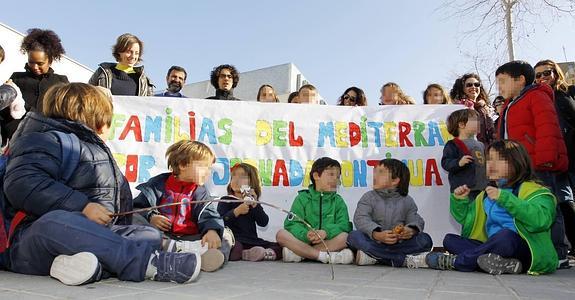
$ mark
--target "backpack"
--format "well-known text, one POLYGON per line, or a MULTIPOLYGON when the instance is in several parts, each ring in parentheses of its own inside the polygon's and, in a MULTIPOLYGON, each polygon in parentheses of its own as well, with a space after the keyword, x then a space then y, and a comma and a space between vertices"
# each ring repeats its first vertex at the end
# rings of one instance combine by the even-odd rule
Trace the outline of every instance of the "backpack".
MULTIPOLYGON (((26 217, 26 213, 22 211, 19 211, 10 219, 7 208, 7 200, 4 194, 4 178, 6 171, 6 167, 10 156, 8 147, 4 154, 0 155, 0 267, 5 266, 2 255, 10 245, 10 240, 15 229, 26 217)), ((59 181, 64 183, 68 182, 79 163, 80 159, 80 142, 77 136, 73 134, 69 134, 54 130, 52 131, 47 131, 47 133, 55 135, 59 140, 62 150, 62 162, 65 162, 65 166, 61 168, 61 172, 59 181)))

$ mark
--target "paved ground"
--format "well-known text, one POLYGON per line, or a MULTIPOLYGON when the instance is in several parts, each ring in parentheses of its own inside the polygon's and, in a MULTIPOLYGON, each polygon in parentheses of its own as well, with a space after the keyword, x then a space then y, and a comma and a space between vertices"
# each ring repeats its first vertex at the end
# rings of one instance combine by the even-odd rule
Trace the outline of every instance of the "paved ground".
POLYGON ((245 262, 231 262, 224 269, 213 273, 202 273, 198 282, 186 285, 181 285, 148 281, 138 283, 126 282, 110 279, 91 285, 76 287, 68 287, 48 277, 27 276, 0 271, 0 299, 152 299, 156 300, 193 299, 325 299, 481 299, 497 300, 504 299, 575 299, 575 269, 561 270, 552 275, 540 276, 515 275, 493 276, 481 273, 466 273, 420 269, 416 270, 402 269, 380 266, 335 266, 335 280, 331 280, 330 270, 329 266, 317 263, 245 262))

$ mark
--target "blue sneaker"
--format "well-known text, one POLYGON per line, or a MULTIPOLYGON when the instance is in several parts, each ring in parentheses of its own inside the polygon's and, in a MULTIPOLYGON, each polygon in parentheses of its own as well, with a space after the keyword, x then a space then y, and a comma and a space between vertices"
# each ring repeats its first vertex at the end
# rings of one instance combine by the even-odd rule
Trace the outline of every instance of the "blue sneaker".
POLYGON ((446 254, 439 252, 431 252, 426 256, 425 261, 429 267, 430 268, 440 270, 454 270, 454 264, 456 257, 456 255, 446 254))
POLYGON ((200 272, 201 264, 201 256, 197 253, 173 252, 164 252, 154 251, 151 256, 146 272, 146 277, 155 281, 181 283, 188 283, 196 280, 200 272))

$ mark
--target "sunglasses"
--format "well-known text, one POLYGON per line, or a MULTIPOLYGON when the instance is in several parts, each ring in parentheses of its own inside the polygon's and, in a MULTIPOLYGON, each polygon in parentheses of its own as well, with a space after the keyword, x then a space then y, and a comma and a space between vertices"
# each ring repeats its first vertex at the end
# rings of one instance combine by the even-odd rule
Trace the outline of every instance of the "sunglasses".
POLYGON ((538 79, 542 77, 542 76, 546 77, 550 76, 553 72, 553 69, 549 69, 542 72, 539 72, 535 74, 536 79, 538 79))
POLYGON ((342 98, 343 100, 347 100, 355 103, 356 102, 356 98, 351 96, 347 94, 345 94, 342 98))
POLYGON ((473 83, 466 83, 465 86, 467 88, 473 87, 473 86, 477 88, 479 88, 481 85, 481 83, 477 82, 473 83))

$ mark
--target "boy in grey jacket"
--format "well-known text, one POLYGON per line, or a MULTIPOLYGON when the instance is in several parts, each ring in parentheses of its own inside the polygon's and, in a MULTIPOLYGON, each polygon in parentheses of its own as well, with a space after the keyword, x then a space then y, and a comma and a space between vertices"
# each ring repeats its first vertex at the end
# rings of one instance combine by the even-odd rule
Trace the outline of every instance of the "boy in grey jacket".
POLYGON ((413 199, 408 194, 410 175, 409 169, 400 161, 396 159, 384 159, 373 169, 373 190, 364 194, 358 203, 354 216, 354 222, 356 229, 349 234, 347 242, 349 247, 357 251, 355 262, 358 265, 369 265, 379 263, 396 267, 406 266, 410 268, 428 267, 425 263, 425 256, 431 249, 433 244, 430 236, 423 232, 425 222, 417 212, 417 207, 413 199))

